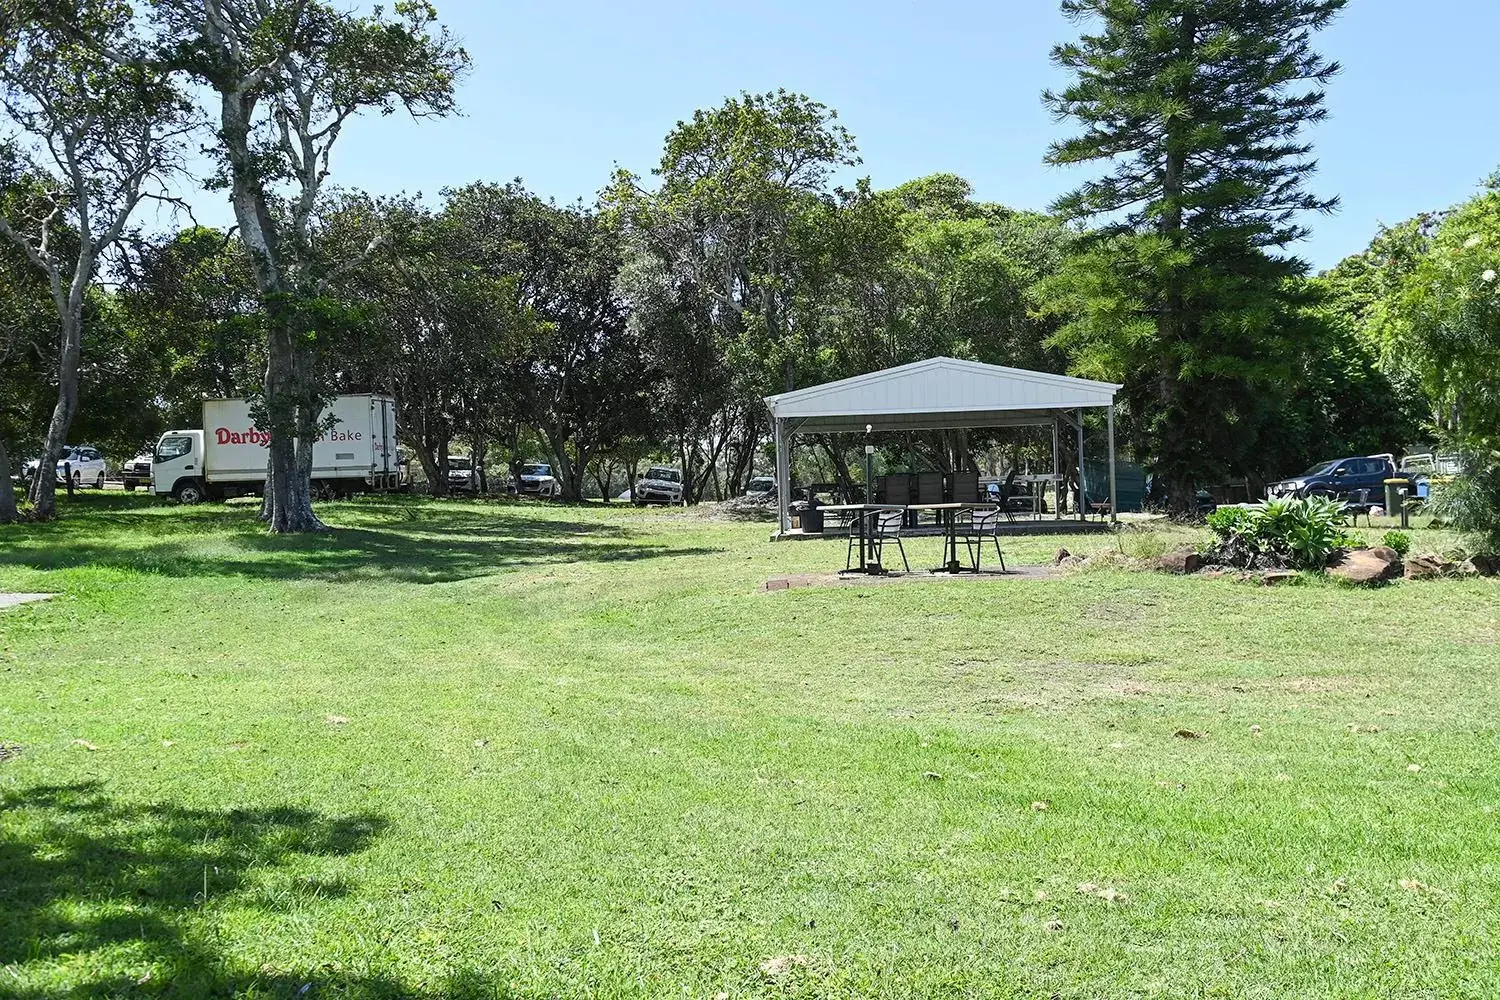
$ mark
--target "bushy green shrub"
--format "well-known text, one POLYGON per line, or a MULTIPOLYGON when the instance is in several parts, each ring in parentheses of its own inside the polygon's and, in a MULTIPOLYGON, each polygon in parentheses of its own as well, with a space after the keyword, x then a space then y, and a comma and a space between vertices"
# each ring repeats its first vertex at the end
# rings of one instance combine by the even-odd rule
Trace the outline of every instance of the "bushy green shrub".
POLYGON ((1500 556, 1500 453, 1467 457, 1464 461, 1460 474, 1444 486, 1433 502, 1435 513, 1461 534, 1466 551, 1473 555, 1500 556))
POLYGON ((1412 541, 1410 535, 1404 532, 1392 530, 1385 533, 1382 540, 1384 545, 1396 551, 1404 559, 1410 551, 1412 541))
POLYGON ((1358 544, 1358 539, 1349 532, 1346 506, 1327 497, 1313 496, 1306 498, 1282 498, 1243 508, 1219 508, 1206 520, 1216 539, 1207 555, 1215 562, 1244 567, 1284 566, 1299 569, 1321 569, 1335 551, 1358 544))

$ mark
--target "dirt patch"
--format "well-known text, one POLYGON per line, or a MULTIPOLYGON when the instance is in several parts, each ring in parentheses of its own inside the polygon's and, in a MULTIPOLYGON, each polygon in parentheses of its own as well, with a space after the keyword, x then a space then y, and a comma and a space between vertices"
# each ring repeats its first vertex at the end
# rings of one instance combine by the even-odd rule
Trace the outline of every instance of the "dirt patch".
POLYGON ((1034 580, 1055 578, 1061 574, 1052 566, 1022 566, 1013 568, 1005 572, 985 570, 977 573, 967 572, 958 574, 936 573, 924 571, 905 573, 892 573, 875 576, 853 573, 842 574, 836 573, 794 574, 770 578, 761 589, 771 592, 814 587, 868 587, 923 582, 940 582, 954 584, 970 584, 1001 580, 1034 580))

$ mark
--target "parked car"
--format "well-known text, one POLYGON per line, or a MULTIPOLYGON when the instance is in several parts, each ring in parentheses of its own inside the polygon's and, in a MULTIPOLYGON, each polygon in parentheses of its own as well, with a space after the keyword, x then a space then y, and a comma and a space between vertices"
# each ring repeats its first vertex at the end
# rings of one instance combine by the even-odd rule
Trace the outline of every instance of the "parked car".
POLYGON ((684 495, 682 472, 678 469, 665 466, 652 466, 639 478, 632 490, 632 500, 638 507, 653 503, 662 504, 682 504, 684 495))
POLYGON ((448 468, 447 479, 450 492, 472 492, 476 490, 478 484, 474 464, 471 458, 464 456, 450 456, 448 460, 448 468))
POLYGON ((777 487, 774 477, 768 476, 758 476, 752 478, 748 483, 745 493, 747 497, 758 499, 774 499, 777 494, 777 487))
POLYGON ((121 469, 121 477, 125 491, 133 491, 138 487, 149 487, 152 481, 151 474, 153 457, 151 453, 147 452, 138 455, 122 464, 121 469))
MULTIPOLYGON (((106 479, 104 456, 96 449, 90 446, 66 446, 58 460, 55 473, 57 483, 64 485, 66 473, 70 471, 75 489, 87 485, 102 490, 106 479)), ((29 482, 35 475, 40 463, 40 459, 32 458, 22 464, 22 476, 29 482)))
POLYGON ((522 466, 518 493, 523 496, 536 496, 540 498, 561 498, 562 492, 560 484, 553 474, 550 465, 543 463, 528 463, 522 466))
POLYGON ((1378 505, 1384 503, 1384 484, 1387 479, 1399 478, 1411 481, 1409 476, 1399 473, 1390 455, 1348 457, 1320 463, 1293 477, 1267 485, 1267 494, 1271 498, 1290 497, 1327 496, 1358 506, 1378 505))

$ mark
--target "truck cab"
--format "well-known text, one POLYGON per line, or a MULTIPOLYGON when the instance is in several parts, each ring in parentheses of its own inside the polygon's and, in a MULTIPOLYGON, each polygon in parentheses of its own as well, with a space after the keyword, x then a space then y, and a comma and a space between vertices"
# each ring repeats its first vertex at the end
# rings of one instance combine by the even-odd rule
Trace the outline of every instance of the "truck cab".
POLYGON ((196 504, 207 498, 204 474, 205 452, 203 430, 169 430, 162 435, 156 446, 152 457, 151 480, 153 492, 160 496, 170 496, 184 504, 196 504))

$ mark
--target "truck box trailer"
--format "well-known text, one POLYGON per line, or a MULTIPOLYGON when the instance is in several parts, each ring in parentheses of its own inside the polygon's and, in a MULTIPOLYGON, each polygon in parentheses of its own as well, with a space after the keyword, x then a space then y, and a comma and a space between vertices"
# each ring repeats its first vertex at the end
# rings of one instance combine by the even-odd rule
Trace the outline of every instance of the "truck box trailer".
MULTIPOLYGON (((256 426, 247 399, 210 399, 203 402, 202 429, 171 430, 162 435, 156 447, 151 473, 154 492, 187 503, 262 492, 265 483, 270 435, 256 426)), ((322 413, 320 423, 331 423, 314 444, 312 478, 314 494, 337 496, 355 492, 391 490, 401 487, 395 403, 391 397, 371 394, 337 396, 322 413)))

